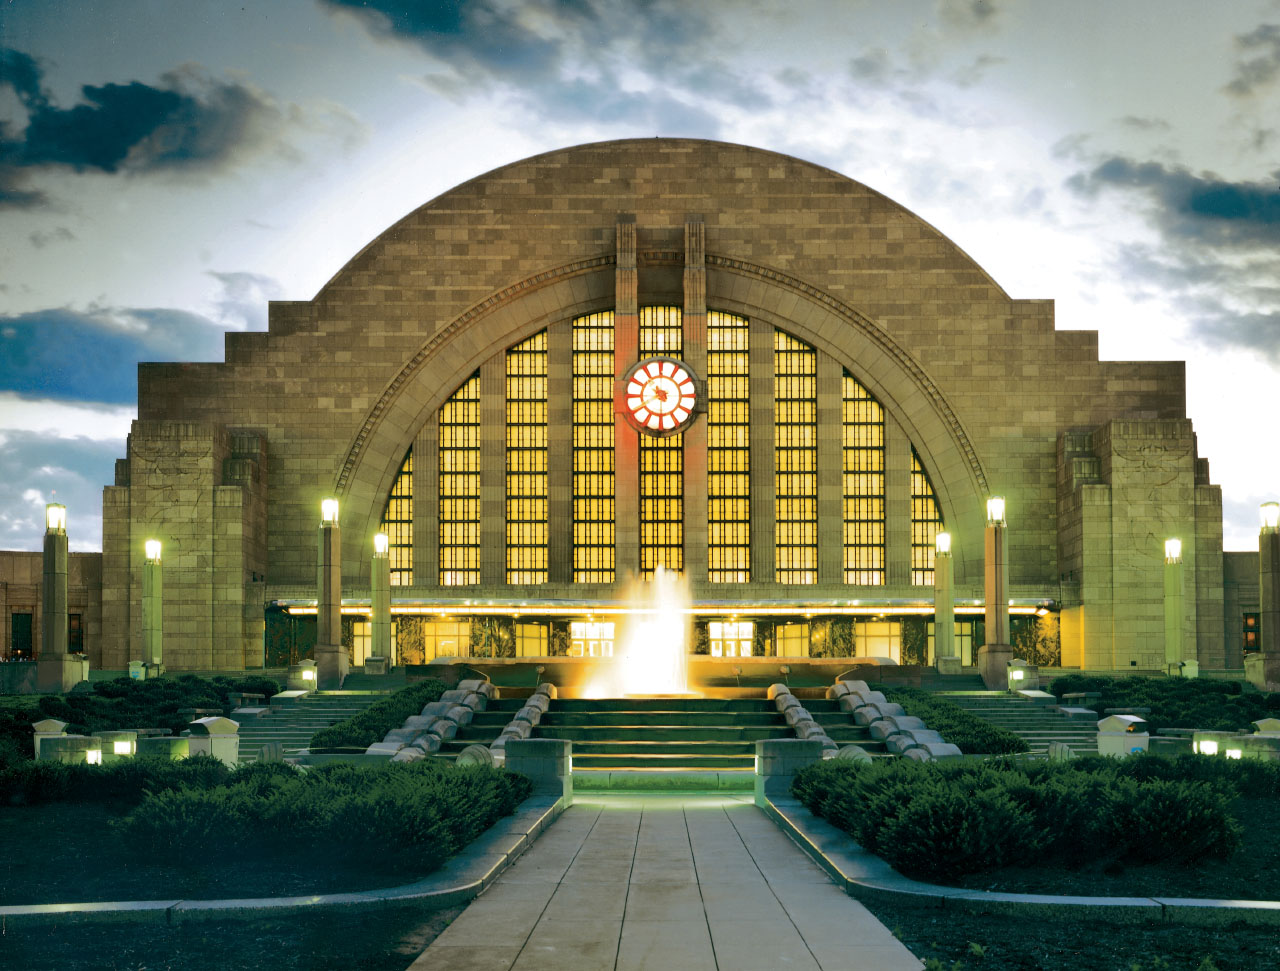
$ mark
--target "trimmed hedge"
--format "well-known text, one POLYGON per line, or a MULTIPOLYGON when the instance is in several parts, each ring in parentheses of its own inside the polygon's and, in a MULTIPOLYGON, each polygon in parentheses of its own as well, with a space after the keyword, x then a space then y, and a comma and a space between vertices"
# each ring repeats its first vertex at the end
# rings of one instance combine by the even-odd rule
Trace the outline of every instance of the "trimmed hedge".
POLYGON ((155 727, 168 728, 175 734, 187 728, 189 721, 177 711, 186 708, 216 708, 226 710, 229 706, 229 695, 236 692, 257 693, 269 697, 281 690, 275 679, 259 676, 201 678, 192 674, 137 681, 125 677, 93 683, 91 692, 41 696, 34 708, 6 709, 0 716, 0 765, 33 757, 32 723, 43 718, 54 718, 68 723, 68 731, 73 734, 125 728, 155 727))
POLYGON ((964 709, 929 692, 918 688, 881 686, 888 701, 899 703, 908 714, 921 718, 930 729, 939 732, 945 741, 956 744, 964 754, 1015 754, 1029 751, 1029 746, 1021 737, 1007 730, 994 725, 972 714, 964 709))
POLYGON ((1280 717, 1280 694, 1246 693, 1241 682, 1201 678, 1126 677, 1122 678, 1097 677, 1081 674, 1067 674, 1053 680, 1049 688, 1055 696, 1078 692, 1101 692, 1101 699, 1091 708, 1101 715, 1105 708, 1126 707, 1150 707, 1150 713, 1145 716, 1152 732, 1165 728, 1183 728, 1209 730, 1251 730, 1251 722, 1266 717, 1280 717))
POLYGON ((412 763, 336 764, 301 773, 287 767, 254 773, 236 772, 226 784, 206 789, 180 789, 149 794, 136 809, 115 824, 119 837, 154 859, 175 859, 189 853, 250 857, 273 855, 340 857, 352 862, 393 855, 398 868, 424 873, 434 870, 503 816, 508 815, 531 793, 532 785, 526 776, 487 766, 458 766, 435 759, 412 763))
MULTIPOLYGON (((869 764, 831 760, 808 765, 797 774, 791 790, 810 811, 825 818, 909 877, 944 880, 1034 858, 1069 865, 1080 861, 1081 846, 1100 859, 1136 862, 1190 862, 1207 857, 1228 858, 1240 845, 1240 827, 1228 811, 1229 802, 1259 779, 1237 770, 1245 763, 1194 756, 1194 762, 1146 756, 1121 760, 1094 758, 1064 763, 989 762, 931 763, 885 760, 869 764)), ((1279 773, 1270 769, 1272 786, 1279 773)))
MULTIPOLYGON (((183 789, 206 789, 224 784, 234 774, 225 764, 211 756, 200 755, 173 761, 141 758, 123 759, 102 765, 66 764, 60 762, 27 760, 0 769, 0 804, 9 806, 42 804, 67 801, 91 803, 114 802, 129 804, 140 802, 148 793, 183 789)), ((235 771, 237 779, 250 766, 235 771)))
POLYGON ((402 726, 406 718, 419 714, 425 705, 438 700, 447 687, 442 681, 429 679, 408 686, 377 702, 350 718, 315 733, 310 741, 310 750, 314 752, 337 749, 357 749, 363 752, 371 744, 382 741, 388 731, 402 726))

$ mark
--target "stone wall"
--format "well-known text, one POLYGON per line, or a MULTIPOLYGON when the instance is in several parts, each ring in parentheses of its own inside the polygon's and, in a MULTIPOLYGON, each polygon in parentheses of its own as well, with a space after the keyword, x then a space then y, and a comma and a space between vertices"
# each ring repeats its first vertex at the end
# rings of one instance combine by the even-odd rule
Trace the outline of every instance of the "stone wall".
MULTIPOLYGON (((104 494, 105 635, 114 664, 136 655, 131 641, 143 532, 162 527, 173 535, 174 664, 216 665, 251 655, 251 617, 264 590, 252 576, 266 574, 265 595, 314 587, 316 514, 323 495, 343 500, 344 573, 353 587, 367 585, 370 545, 396 472, 410 446, 431 447, 436 409, 476 369, 492 390, 505 348, 544 327, 563 328, 574 315, 616 307, 619 213, 634 217, 637 305, 686 304, 686 221, 695 213, 705 227, 705 306, 746 316, 764 334, 778 326, 819 349, 829 374, 844 366, 884 404, 899 451, 914 443, 933 481, 954 541, 957 596, 981 595, 983 498, 1001 492, 1008 500, 1011 593, 1055 597, 1062 585, 1091 610, 1063 621, 1064 634, 1093 660, 1144 664, 1159 654, 1158 586, 1146 588, 1159 552, 1146 549, 1149 536, 1181 531, 1197 592, 1187 603, 1205 663, 1221 655, 1221 581, 1211 545, 1221 531, 1217 489, 1197 472, 1180 362, 1099 362, 1094 331, 1055 331, 1052 301, 1012 299, 955 245, 918 217, 865 186, 818 166, 756 149, 691 140, 645 139, 588 145, 541 155, 481 176, 420 207, 363 248, 311 301, 271 303, 269 333, 228 334, 226 364, 142 365, 139 414, 122 478, 104 494), (1055 443, 1073 428, 1093 436, 1082 454, 1108 464, 1067 489, 1055 443), (261 452, 252 475, 223 466, 233 455, 232 428, 254 428, 270 455, 269 485, 261 452)), ((416 536, 419 583, 435 582, 434 540, 416 536)), ((530 591, 484 591, 563 597, 579 591, 563 582, 530 591)), ((743 597, 793 594, 763 582, 739 591, 743 597)), ((905 481, 888 481, 888 503, 903 505, 905 481)), ((501 503, 490 482, 484 496, 486 512, 499 516, 501 503)), ((760 516, 757 541, 768 545, 772 519, 760 516)), ((628 531, 619 529, 619 555, 629 559, 628 531)), ((435 529, 425 502, 418 534, 435 529)), ((904 578, 904 563, 890 561, 890 577, 904 578)))

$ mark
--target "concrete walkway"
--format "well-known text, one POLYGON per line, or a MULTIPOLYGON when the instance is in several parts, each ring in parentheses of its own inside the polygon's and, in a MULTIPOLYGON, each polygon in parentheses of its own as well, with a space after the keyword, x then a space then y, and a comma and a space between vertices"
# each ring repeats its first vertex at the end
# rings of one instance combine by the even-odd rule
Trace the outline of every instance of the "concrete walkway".
POLYGON ((843 893, 744 795, 650 794, 584 794, 412 964, 411 971, 754 971, 802 970, 918 971, 922 964, 860 904, 843 893))

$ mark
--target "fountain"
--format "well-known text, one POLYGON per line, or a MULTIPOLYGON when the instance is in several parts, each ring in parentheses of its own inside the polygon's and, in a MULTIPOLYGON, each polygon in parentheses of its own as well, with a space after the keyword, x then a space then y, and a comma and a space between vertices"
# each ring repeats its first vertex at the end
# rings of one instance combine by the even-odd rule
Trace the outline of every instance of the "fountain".
POLYGON ((612 662, 603 661, 583 691, 583 697, 699 697, 688 690, 688 670, 687 647, 690 618, 688 586, 683 577, 659 567, 651 581, 635 581, 629 590, 630 611, 612 662))

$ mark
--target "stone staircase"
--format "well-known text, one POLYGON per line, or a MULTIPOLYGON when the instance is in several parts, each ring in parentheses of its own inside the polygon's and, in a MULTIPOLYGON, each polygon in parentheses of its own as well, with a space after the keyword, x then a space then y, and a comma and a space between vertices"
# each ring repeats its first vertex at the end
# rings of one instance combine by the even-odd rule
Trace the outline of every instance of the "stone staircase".
MULTIPOLYGON (((466 747, 473 744, 490 745, 500 734, 502 730, 527 702, 527 698, 500 698, 489 702, 485 710, 475 712, 469 725, 461 727, 454 738, 443 741, 437 757, 453 760, 466 747)), ((538 737, 536 731, 534 737, 538 737)))
POLYGON ((307 747, 313 734, 321 729, 352 716, 385 696, 386 691, 358 691, 345 689, 340 691, 317 691, 286 705, 272 708, 271 712, 241 726, 239 733, 239 763, 256 762, 264 745, 269 742, 281 742, 286 758, 307 747))
POLYGON ((1077 720, 1050 710, 1048 706, 1034 703, 1025 699, 999 691, 973 690, 957 690, 953 689, 935 691, 937 696, 958 705, 974 715, 1020 736, 1028 743, 1032 755, 1041 756, 1046 754, 1050 744, 1054 742, 1064 742, 1078 755, 1097 754, 1097 737, 1096 722, 1077 720))
MULTIPOLYGON (((770 701, 762 699, 643 699, 556 700, 538 725, 534 737, 567 739, 573 742, 574 772, 601 770, 730 771, 753 772, 756 740, 793 737, 792 731, 770 701)), ((806 701, 806 708, 840 744, 861 744, 873 751, 883 751, 883 744, 872 741, 864 727, 854 726, 848 714, 840 711, 836 702, 806 701)))

